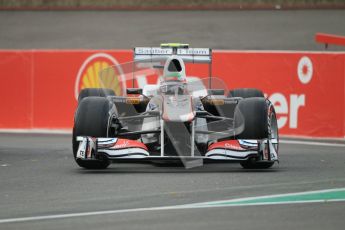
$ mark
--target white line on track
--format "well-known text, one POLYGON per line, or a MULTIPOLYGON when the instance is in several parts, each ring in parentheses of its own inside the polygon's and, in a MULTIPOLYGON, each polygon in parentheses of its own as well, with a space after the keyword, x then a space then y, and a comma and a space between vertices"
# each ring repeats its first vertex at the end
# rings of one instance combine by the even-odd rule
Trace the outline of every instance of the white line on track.
MULTIPOLYGON (((153 211, 175 210, 186 209, 191 209, 210 208, 225 207, 221 204, 216 203, 230 202, 243 201, 256 199, 263 198, 271 198, 284 196, 295 195, 301 195, 319 193, 335 191, 341 191, 345 190, 345 188, 338 188, 336 189, 332 189, 313 191, 295 193, 291 193, 275 195, 261 196, 244 198, 225 200, 208 202, 194 203, 182 205, 168 206, 157 207, 141 208, 102 211, 86 212, 64 214, 50 215, 37 216, 16 218, 0 219, 0 224, 9 223, 14 223, 31 221, 48 220, 67 218, 78 217, 93 216, 100 215, 119 214, 136 212, 153 211)), ((226 206, 232 207, 237 206, 259 206, 266 205, 289 204, 317 203, 323 203, 327 201, 324 200, 306 200, 302 201, 275 202, 256 203, 240 204, 230 204, 226 206)), ((335 199, 326 202, 345 202, 345 199, 335 199)))

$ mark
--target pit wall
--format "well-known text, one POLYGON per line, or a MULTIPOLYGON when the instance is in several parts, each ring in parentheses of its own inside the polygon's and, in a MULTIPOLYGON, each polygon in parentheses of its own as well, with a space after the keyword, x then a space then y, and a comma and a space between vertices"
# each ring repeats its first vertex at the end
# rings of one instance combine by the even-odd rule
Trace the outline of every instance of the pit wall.
MULTIPOLYGON (((278 118, 278 123, 281 135, 329 138, 345 138, 345 52, 321 52, 247 51, 225 51, 213 50, 212 76, 223 79, 229 89, 251 87, 262 89, 270 100, 274 103, 278 118)), ((112 65, 132 61, 132 50, 0 50, 1 100, 0 129, 71 129, 73 124, 73 117, 77 104, 76 96, 81 88, 87 86, 97 86, 97 81, 93 81, 97 76, 99 69, 112 65)), ((203 66, 197 66, 187 68, 187 74, 195 76, 207 76, 207 68, 203 66)), ((146 83, 155 83, 149 78, 142 77, 135 84, 140 86, 146 83)))

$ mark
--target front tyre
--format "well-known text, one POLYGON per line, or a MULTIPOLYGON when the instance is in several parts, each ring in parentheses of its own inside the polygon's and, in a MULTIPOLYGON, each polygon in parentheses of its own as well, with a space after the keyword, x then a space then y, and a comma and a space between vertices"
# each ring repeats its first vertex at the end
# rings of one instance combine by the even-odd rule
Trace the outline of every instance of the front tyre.
POLYGON ((243 131, 236 136, 237 139, 251 139, 255 140, 264 139, 268 137, 268 110, 267 103, 265 98, 257 97, 250 98, 241 99, 235 109, 234 119, 235 121, 235 127, 242 127, 243 131))
POLYGON ((251 159, 240 163, 243 168, 246 169, 266 169, 271 168, 274 164, 274 162, 264 162, 256 161, 255 159, 251 159))
MULTIPOLYGON (((241 100, 237 107, 235 111, 235 124, 236 122, 236 118, 242 122, 244 122, 244 131, 237 136, 238 139, 245 139, 266 140, 270 140, 276 152, 278 153, 279 144, 279 140, 277 120, 275 111, 273 106, 270 101, 264 98, 260 97, 254 97, 241 100)), ((261 161, 261 159, 252 158, 245 162, 241 162, 241 166, 246 169, 266 169, 271 167, 274 165, 274 161, 261 161)), ((268 151, 268 154, 270 154, 268 150, 264 149, 263 151, 268 151)))
POLYGON ((76 112, 75 117, 73 132, 73 138, 72 142, 73 146, 73 155, 76 162, 79 166, 88 169, 104 169, 108 167, 110 163, 108 159, 102 158, 103 159, 87 160, 77 159, 76 156, 79 145, 79 142, 76 141, 76 136, 106 137, 110 136, 109 135, 109 125, 112 114, 114 110, 114 105, 110 101, 103 97, 86 97, 80 101, 76 112))

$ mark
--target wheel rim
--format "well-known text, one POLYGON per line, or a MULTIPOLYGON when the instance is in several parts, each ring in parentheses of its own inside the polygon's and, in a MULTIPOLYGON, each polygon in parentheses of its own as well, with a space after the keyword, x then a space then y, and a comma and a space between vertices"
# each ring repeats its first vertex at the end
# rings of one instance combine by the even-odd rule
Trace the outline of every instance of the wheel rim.
POLYGON ((271 105, 270 109, 269 120, 268 125, 269 139, 274 147, 276 152, 278 153, 279 147, 279 134, 277 120, 275 112, 273 107, 271 105))

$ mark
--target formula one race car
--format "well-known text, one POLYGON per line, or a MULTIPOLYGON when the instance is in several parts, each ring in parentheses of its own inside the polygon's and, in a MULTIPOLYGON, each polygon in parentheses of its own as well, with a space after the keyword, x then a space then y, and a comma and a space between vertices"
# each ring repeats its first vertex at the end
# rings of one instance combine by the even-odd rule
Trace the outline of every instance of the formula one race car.
POLYGON ((134 61, 102 70, 99 75, 99 84, 102 88, 86 88, 80 92, 78 100, 78 107, 75 113, 73 133, 73 153, 78 166, 89 169, 103 169, 108 167, 110 163, 119 162, 167 161, 182 162, 186 168, 196 167, 208 162, 239 162, 243 168, 270 168, 278 159, 278 149, 279 141, 276 114, 272 104, 259 89, 248 88, 227 90, 226 85, 222 80, 211 76, 212 50, 207 48, 191 48, 186 44, 164 44, 159 47, 138 47, 134 49, 134 61), (139 77, 156 75, 157 84, 144 84, 142 88, 124 88, 129 83, 139 82, 139 77), (204 63, 208 64, 209 77, 204 79, 185 74, 190 69, 197 68, 204 63), (117 84, 114 87, 108 84, 117 84))

